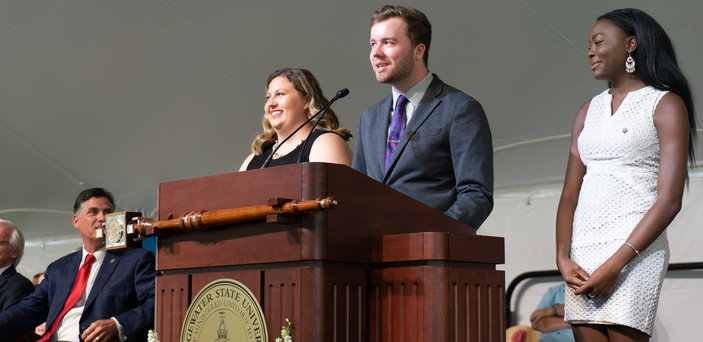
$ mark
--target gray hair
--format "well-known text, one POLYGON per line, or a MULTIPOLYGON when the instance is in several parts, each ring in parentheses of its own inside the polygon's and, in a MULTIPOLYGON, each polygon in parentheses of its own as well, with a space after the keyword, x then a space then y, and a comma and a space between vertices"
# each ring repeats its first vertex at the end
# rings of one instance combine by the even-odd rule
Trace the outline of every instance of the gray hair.
POLYGON ((15 224, 8 220, 0 219, 0 226, 4 226, 12 230, 9 246, 10 250, 19 252, 18 256, 13 260, 13 265, 17 267, 23 255, 25 245, 25 241, 23 236, 21 232, 17 228, 15 224))

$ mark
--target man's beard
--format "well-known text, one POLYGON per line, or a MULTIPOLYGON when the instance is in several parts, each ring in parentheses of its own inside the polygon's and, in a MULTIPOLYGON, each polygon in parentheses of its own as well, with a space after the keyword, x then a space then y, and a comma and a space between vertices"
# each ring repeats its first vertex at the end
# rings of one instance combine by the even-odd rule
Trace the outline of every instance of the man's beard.
POLYGON ((392 64, 392 67, 387 69, 385 72, 380 74, 376 73, 376 78, 378 82, 386 84, 392 84, 398 81, 404 80, 411 75, 413 68, 413 63, 412 56, 407 56, 401 60, 397 60, 396 63, 392 64))

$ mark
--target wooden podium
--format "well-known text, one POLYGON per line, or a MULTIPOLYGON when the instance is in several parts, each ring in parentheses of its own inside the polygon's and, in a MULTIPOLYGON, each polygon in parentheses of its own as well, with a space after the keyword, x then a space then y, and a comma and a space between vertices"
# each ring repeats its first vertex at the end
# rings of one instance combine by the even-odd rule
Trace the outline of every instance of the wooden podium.
POLYGON ((475 235, 475 230, 346 166, 320 163, 298 164, 163 183, 159 186, 159 221, 195 210, 213 210, 265 204, 271 198, 306 200, 332 196, 338 200, 337 209, 311 212, 293 218, 273 217, 278 223, 255 222, 206 231, 184 233, 158 237, 156 268, 161 273, 156 282, 156 329, 162 341, 179 341, 181 327, 190 301, 204 285, 218 278, 232 278, 244 284, 256 295, 264 311, 270 340, 277 336, 287 317, 294 323, 293 335, 294 341, 433 341, 503 341, 505 337, 504 272, 496 270, 496 264, 504 263, 504 243, 502 238, 475 235))

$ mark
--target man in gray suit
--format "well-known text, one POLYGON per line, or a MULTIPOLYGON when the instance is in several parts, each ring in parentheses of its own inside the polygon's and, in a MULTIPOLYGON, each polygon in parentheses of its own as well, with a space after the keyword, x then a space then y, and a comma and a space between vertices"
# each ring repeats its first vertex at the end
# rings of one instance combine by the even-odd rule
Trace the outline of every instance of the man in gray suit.
POLYGON ((486 116, 480 104, 472 97, 442 82, 436 75, 429 73, 427 61, 431 37, 431 25, 423 13, 413 8, 387 5, 373 14, 371 21, 370 46, 370 61, 378 81, 393 86, 391 94, 362 113, 357 134, 352 167, 357 170, 476 229, 483 223, 493 208, 493 163, 491 134, 486 116))

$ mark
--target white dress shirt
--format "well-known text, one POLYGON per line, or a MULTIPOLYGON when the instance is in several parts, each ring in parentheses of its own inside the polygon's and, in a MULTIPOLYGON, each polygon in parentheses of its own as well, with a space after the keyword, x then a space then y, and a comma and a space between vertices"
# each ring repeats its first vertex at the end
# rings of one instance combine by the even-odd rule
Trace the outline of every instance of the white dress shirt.
MULTIPOLYGON (((425 93, 431 83, 433 79, 433 73, 428 72, 426 76, 419 82, 404 94, 392 87, 392 107, 390 113, 391 120, 397 101, 398 97, 402 94, 408 99, 408 103, 406 105, 406 126, 408 122, 409 123, 415 110, 424 96, 425 93)), ((390 132, 390 126, 389 129, 390 132)))
MULTIPOLYGON (((55 332, 51 338, 51 341, 79 342, 80 338, 79 324, 87 299, 89 296, 103 262, 106 256, 106 249, 102 248, 92 253, 95 259, 92 264, 85 290, 74 306, 64 316, 61 320, 55 332)), ((118 337, 121 341, 125 341, 126 337, 122 327, 113 316, 112 318, 117 323, 119 332, 118 337)), ((79 264, 79 270, 89 253, 83 248, 81 261, 79 264)))

